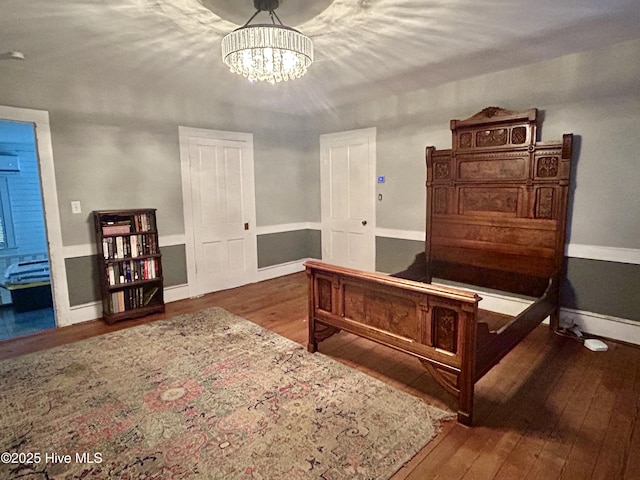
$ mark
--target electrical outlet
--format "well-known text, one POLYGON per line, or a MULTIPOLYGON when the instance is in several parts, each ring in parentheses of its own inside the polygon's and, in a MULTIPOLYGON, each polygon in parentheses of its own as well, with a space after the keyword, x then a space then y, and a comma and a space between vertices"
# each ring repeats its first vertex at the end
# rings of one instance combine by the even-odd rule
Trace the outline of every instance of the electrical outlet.
POLYGON ((81 202, 79 201, 71 201, 71 210, 73 214, 77 214, 81 213, 81 202))

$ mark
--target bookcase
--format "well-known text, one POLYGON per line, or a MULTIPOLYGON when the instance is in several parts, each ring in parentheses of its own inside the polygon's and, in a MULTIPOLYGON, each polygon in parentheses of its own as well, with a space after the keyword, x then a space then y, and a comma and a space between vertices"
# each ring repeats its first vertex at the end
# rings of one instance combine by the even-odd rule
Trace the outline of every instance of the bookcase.
POLYGON ((102 210, 93 212, 100 284, 100 289, 103 308, 103 319, 110 324, 123 320, 164 311, 162 261, 159 246, 156 219, 156 209, 134 209, 130 210, 102 210))

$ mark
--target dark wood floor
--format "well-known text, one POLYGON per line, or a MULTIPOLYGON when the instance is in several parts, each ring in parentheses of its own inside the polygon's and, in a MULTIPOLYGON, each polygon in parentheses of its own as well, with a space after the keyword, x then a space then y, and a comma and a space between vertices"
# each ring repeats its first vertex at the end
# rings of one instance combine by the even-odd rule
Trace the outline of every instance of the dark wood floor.
MULTIPOLYGON (((451 422, 445 424, 442 432, 393 478, 417 480, 524 479, 620 479, 629 480, 640 477, 640 348, 608 341, 609 352, 593 353, 574 340, 557 336, 541 325, 476 385, 475 427, 470 428, 451 422)), ((304 345, 307 337, 307 291, 305 274, 301 273, 187 300, 168 304, 166 313, 109 326, 98 320, 41 333, 20 339, 0 342, 0 359, 21 355, 158 319, 195 311, 211 306, 219 306, 304 345)), ((434 404, 453 411, 455 406, 450 397, 432 380, 418 362, 398 352, 345 333, 341 333, 320 344, 321 352, 434 404)))

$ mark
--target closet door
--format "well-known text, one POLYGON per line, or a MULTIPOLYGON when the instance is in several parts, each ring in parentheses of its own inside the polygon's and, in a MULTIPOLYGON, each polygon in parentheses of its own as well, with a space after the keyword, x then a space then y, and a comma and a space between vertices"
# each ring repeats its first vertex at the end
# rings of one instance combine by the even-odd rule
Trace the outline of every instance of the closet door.
POLYGON ((257 246, 255 228, 255 202, 252 135, 189 129, 181 129, 181 143, 185 148, 187 157, 183 159, 183 195, 185 199, 185 226, 187 241, 188 280, 190 296, 195 296, 252 282, 257 274, 257 246))
POLYGON ((375 264, 375 129, 368 129, 330 134, 321 136, 321 185, 322 207, 322 248, 323 260, 329 263, 357 269, 374 271, 375 264))

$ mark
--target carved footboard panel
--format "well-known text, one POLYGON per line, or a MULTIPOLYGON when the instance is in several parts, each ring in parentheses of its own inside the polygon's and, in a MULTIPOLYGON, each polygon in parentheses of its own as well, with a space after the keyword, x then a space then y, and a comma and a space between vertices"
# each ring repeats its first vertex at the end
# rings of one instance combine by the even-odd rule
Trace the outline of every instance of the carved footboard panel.
POLYGON ((458 421, 469 425, 472 421, 473 395, 475 373, 476 319, 480 297, 475 294, 456 289, 430 285, 390 276, 354 270, 312 261, 305 264, 309 282, 309 336, 308 351, 315 352, 319 343, 341 329, 409 354, 419 359, 438 382, 458 399, 458 421))

